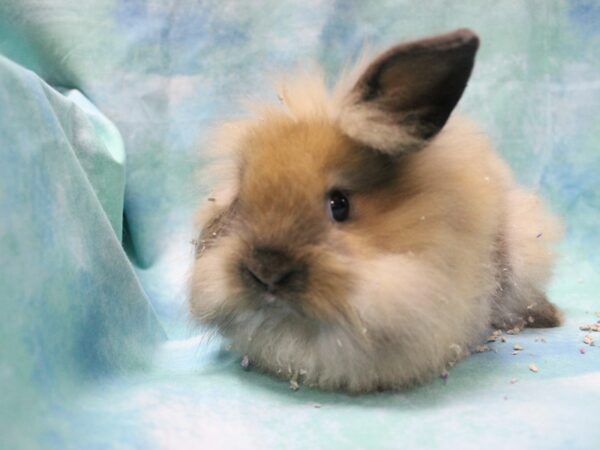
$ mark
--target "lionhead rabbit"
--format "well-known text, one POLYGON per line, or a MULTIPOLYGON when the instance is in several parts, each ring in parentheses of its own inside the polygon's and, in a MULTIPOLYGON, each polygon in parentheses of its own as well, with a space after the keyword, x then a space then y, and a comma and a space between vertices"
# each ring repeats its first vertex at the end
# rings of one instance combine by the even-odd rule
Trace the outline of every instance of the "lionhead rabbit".
POLYGON ((467 121, 450 115, 468 83, 479 41, 470 30, 459 31, 392 47, 352 77, 346 76, 329 95, 320 76, 306 77, 284 85, 279 93, 283 106, 263 106, 255 119, 228 126, 218 149, 233 166, 229 177, 214 191, 199 215, 201 226, 191 284, 190 309, 196 321, 217 330, 257 368, 313 386, 358 392, 405 387, 438 375, 482 341, 492 328, 557 326, 562 319, 559 310, 545 298, 544 289, 550 275, 553 257, 550 246, 559 236, 559 223, 545 212, 537 197, 516 187, 509 170, 479 130, 467 121))

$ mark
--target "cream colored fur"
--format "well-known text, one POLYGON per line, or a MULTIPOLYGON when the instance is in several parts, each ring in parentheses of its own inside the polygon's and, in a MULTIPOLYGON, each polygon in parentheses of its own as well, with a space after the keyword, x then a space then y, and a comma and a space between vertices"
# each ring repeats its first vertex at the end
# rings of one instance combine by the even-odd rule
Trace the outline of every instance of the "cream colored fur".
MULTIPOLYGON (((218 238, 197 258, 191 283, 190 309, 198 322, 216 327, 239 353, 248 355, 254 366, 274 374, 323 388, 360 392, 409 386, 436 376, 470 352, 490 332, 491 324, 524 325, 531 305, 543 291, 552 271, 552 245, 560 235, 560 225, 545 212, 538 198, 515 185, 507 165, 496 155, 483 133, 466 119, 453 116, 443 130, 420 151, 410 156, 406 173, 417 194, 405 194, 403 200, 368 198, 356 206, 366 212, 361 225, 330 225, 324 212, 323 222, 328 228, 322 243, 310 248, 319 255, 319 267, 328 274, 338 274, 348 289, 315 290, 315 303, 339 302, 347 317, 331 315, 319 320, 302 318, 284 304, 274 308, 252 307, 231 263, 244 254, 250 231, 271 236, 288 236, 292 241, 301 237, 287 218, 276 218, 277 210, 286 212, 284 203, 274 211, 267 206, 279 199, 272 192, 252 198, 270 219, 269 224, 237 223, 233 231, 218 238)), ((263 107, 257 120, 236 125, 237 133, 226 133, 223 158, 235 162, 221 189, 210 195, 217 201, 208 203, 201 214, 200 228, 229 206, 243 189, 260 189, 261 183, 281 183, 283 193, 297 199, 298 205, 311 196, 302 194, 318 188, 320 176, 324 187, 334 175, 323 172, 331 143, 317 150, 318 142, 336 141, 342 147, 348 137, 360 142, 379 142, 382 152, 393 148, 404 132, 371 128, 372 117, 382 113, 355 106, 339 91, 330 98, 320 75, 285 83, 280 89, 283 108, 263 107), (314 145, 308 136, 297 149, 278 134, 278 128, 299 126, 318 135, 314 145), (240 186, 239 171, 246 170, 246 180, 240 186), (269 138, 276 143, 270 151, 269 138)))

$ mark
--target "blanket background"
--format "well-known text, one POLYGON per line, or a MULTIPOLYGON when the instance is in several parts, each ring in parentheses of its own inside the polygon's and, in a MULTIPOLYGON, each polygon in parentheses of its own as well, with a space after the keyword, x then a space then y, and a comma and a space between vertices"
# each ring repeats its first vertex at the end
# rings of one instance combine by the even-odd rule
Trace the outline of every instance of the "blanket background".
POLYGON ((578 325, 598 321, 600 282, 599 236, 600 186, 600 4, 590 0, 449 1, 388 0, 375 2, 319 0, 250 2, 175 0, 0 0, 0 183, 0 448, 193 448, 304 447, 505 448, 589 448, 599 435, 597 405, 600 398, 600 348, 583 345, 578 325), (245 115, 239 99, 274 98, 271 77, 314 60, 322 65, 330 80, 368 44, 378 49, 401 40, 469 26, 480 34, 482 45, 471 81, 458 108, 484 126, 523 184, 539 192, 565 220, 567 235, 550 295, 568 314, 564 328, 526 332, 454 367, 446 384, 439 380, 411 391, 355 397, 306 389, 290 393, 286 383, 239 369, 239 359, 189 326, 185 313, 185 282, 193 254, 191 216, 203 194, 197 175, 205 160, 207 131, 219 120, 245 115), (518 356, 511 355, 515 341, 526 349, 518 356), (526 368, 533 361, 541 368, 535 375, 526 368))

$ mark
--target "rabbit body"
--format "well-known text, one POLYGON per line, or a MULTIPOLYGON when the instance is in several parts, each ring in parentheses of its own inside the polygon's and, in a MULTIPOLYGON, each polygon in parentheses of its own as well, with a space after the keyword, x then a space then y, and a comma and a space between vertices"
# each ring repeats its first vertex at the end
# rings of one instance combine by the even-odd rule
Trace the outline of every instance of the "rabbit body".
POLYGON ((217 146, 232 168, 199 214, 201 231, 191 283, 190 310, 197 322, 215 328, 259 369, 321 388, 362 392, 406 387, 438 375, 467 354, 495 328, 559 325, 562 315, 543 295, 553 263, 552 245, 560 236, 560 223, 545 211, 538 197, 517 187, 506 164, 499 158, 482 132, 466 119, 450 114, 467 82, 478 40, 465 29, 454 33, 392 48, 352 79, 340 82, 332 95, 328 93, 320 76, 306 76, 285 85, 280 92, 284 107, 263 107, 257 118, 225 127, 225 139, 217 146), (433 73, 428 80, 404 75, 421 63, 433 73), (444 68, 431 62, 446 59, 444 68))

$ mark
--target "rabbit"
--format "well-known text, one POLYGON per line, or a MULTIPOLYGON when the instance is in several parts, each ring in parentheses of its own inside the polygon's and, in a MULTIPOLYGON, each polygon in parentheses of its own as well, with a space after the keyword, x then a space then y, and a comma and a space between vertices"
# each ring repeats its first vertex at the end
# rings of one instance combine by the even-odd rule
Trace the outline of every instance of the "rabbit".
POLYGON ((281 105, 260 105, 254 117, 225 125, 215 149, 225 163, 220 182, 198 214, 199 236, 190 284, 189 311, 194 321, 223 335, 230 346, 260 371, 320 389, 361 393, 410 387, 438 376, 474 350, 495 329, 560 326, 563 313, 543 293, 552 271, 554 248, 562 233, 560 221, 547 211, 538 197, 516 185, 509 168, 495 152, 485 135, 470 120, 452 113, 469 80, 480 41, 476 33, 461 28, 453 32, 397 45, 343 76, 330 93, 321 75, 305 75, 285 82, 280 89, 281 105))

